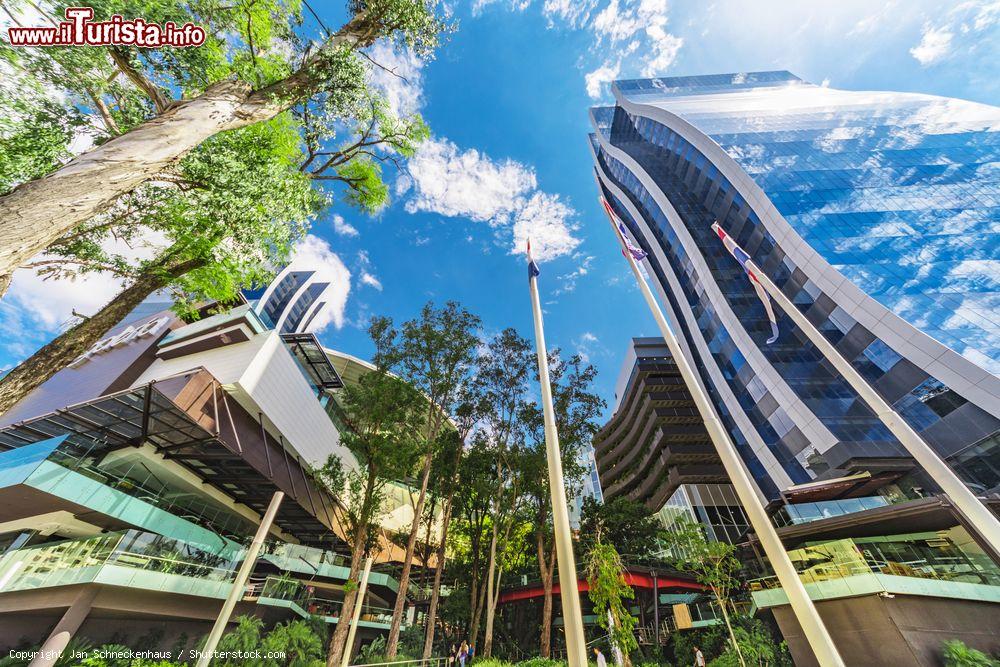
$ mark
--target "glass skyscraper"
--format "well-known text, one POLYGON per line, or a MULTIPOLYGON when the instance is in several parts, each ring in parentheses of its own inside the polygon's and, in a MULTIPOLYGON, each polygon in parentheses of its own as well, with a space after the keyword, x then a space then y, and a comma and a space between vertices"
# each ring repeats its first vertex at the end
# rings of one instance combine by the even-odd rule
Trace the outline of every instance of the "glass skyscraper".
POLYGON ((591 144, 599 187, 637 244, 650 254, 646 264, 669 319, 763 494, 771 499, 794 485, 863 471, 885 480, 908 480, 915 488, 924 483, 901 445, 787 316, 777 311, 780 337, 769 346, 770 324, 743 271, 710 230, 716 220, 875 388, 980 493, 1000 488, 1000 192, 1000 107, 921 94, 843 91, 810 84, 784 71, 618 81, 612 87, 617 105, 593 108, 591 144))

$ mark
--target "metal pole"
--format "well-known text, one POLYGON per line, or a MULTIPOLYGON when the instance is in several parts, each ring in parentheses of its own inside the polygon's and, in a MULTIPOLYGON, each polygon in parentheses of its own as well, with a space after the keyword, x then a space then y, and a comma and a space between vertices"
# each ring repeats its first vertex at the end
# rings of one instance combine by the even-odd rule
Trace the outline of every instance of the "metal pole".
POLYGON ((223 635, 236 604, 243 596, 246 583, 255 566, 258 555, 284 497, 284 492, 276 491, 273 496, 250 545, 227 598, 211 631, 195 667, 208 667, 215 651, 223 635))
POLYGON ((561 597, 569 667, 587 667, 586 647, 579 596, 577 588, 577 578, 562 469, 560 449, 554 415, 541 310, 536 280, 534 276, 529 279, 543 408, 547 459, 561 597))
POLYGON ((716 450, 783 589, 788 597, 790 605, 821 667, 844 667, 844 663, 832 639, 792 564, 776 531, 726 430, 722 425, 709 398, 702 389, 694 370, 690 366, 636 262, 626 247, 625 240, 609 215, 609 221, 652 314, 694 400, 716 450))
POLYGON ((945 462, 917 433, 864 379, 853 366, 808 320, 787 297, 751 260, 746 265, 765 289, 853 388, 923 469, 927 472, 948 496, 960 512, 990 545, 994 553, 1000 553, 1000 521, 974 494, 945 462))
POLYGON ((654 569, 652 572, 653 588, 653 600, 654 604, 653 608, 654 624, 654 632, 655 644, 659 650, 660 645, 659 610, 658 576, 658 574, 654 569))
MULTIPOLYGON (((362 576, 360 581, 359 588, 351 618, 349 631, 342 658, 341 667, 347 667, 351 656, 358 623, 362 609, 368 583, 370 572, 373 562, 373 557, 369 556, 366 560, 362 576)), ((343 617, 346 610, 342 609, 341 617, 343 617)))

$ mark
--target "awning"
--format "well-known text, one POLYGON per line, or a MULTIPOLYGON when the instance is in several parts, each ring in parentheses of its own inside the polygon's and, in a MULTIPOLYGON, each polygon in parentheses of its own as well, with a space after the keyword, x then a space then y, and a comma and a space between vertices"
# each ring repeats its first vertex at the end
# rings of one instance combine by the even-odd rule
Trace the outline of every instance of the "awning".
POLYGON ((218 381, 206 369, 198 369, 88 401, 0 429, 0 449, 11 449, 65 434, 68 456, 98 460, 110 451, 149 442, 168 459, 173 459, 242 504, 263 515, 275 490, 283 490, 286 496, 275 521, 281 529, 307 544, 329 544, 340 531, 333 510, 335 501, 313 481, 307 465, 271 435, 235 401, 229 400, 218 381))
POLYGON ((289 350, 295 357, 299 364, 309 377, 312 385, 326 389, 338 389, 345 385, 315 335, 310 333, 287 333, 280 336, 289 350))
POLYGON ((851 498, 871 495, 877 489, 893 481, 903 474, 898 471, 887 471, 874 474, 865 471, 847 476, 825 480, 819 480, 789 487, 781 493, 786 502, 792 504, 851 498))

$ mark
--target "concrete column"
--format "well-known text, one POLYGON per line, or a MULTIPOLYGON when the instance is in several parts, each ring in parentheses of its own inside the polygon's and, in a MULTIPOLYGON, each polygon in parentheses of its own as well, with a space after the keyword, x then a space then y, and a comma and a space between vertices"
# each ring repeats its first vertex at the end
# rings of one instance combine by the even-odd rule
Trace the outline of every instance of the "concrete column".
POLYGON ((88 615, 99 588, 95 586, 88 586, 82 590, 54 628, 36 655, 29 664, 29 667, 41 667, 45 665, 54 665, 88 615))

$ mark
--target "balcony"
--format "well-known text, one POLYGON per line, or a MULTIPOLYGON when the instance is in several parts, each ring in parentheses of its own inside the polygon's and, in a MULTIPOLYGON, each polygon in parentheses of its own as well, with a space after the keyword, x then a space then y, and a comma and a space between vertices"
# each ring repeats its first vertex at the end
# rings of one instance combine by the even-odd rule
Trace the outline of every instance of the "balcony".
MULTIPOLYGON (((287 494, 275 520, 277 525, 303 543, 329 544, 331 532, 341 531, 332 511, 334 500, 314 481, 307 465, 284 444, 284 436, 272 434, 236 400, 231 400, 220 382, 202 368, 186 371, 0 428, 0 449, 14 450, 56 443, 74 457, 91 457, 99 462, 102 455, 111 455, 127 448, 149 445, 166 460, 173 461, 234 500, 262 515, 276 489, 287 494)), ((12 484, 7 474, 0 474, 0 481, 12 484)), ((324 423, 333 429, 324 413, 324 423)))
MULTIPOLYGON (((80 584, 100 584, 140 589, 144 591, 191 595, 223 600, 229 592, 242 556, 230 559, 204 551, 184 542, 137 530, 129 530, 80 540, 68 540, 10 551, 0 558, 0 594, 80 584)), ((338 623, 343 602, 320 597, 312 586, 288 576, 266 576, 247 585, 243 601, 275 607, 283 607, 304 618, 318 616, 328 623, 338 623)), ((393 610, 364 605, 359 622, 360 627, 388 629, 393 610)), ((289 545, 291 554, 304 547, 289 545)))
POLYGON ((0 557, 0 593, 69 585, 94 583, 224 599, 234 578, 239 559, 228 558, 205 551, 186 543, 147 532, 130 530, 82 540, 69 540, 11 551, 0 557))
MULTIPOLYGON (((833 599, 875 594, 901 594, 1000 602, 1000 570, 989 557, 979 551, 963 528, 958 527, 948 530, 906 535, 836 540, 815 544, 788 552, 810 597, 815 600, 833 599)), ((787 604, 787 599, 775 575, 750 580, 749 587, 755 604, 761 608, 787 604)))
POLYGON ((107 529, 119 528, 123 523, 188 543, 217 554, 239 552, 245 533, 253 527, 248 521, 217 503, 210 502, 182 489, 168 487, 150 474, 139 477, 134 464, 125 471, 105 464, 107 454, 98 443, 85 448, 67 438, 54 438, 0 453, 0 521, 20 520, 24 515, 18 499, 31 498, 31 509, 38 513, 60 510, 78 511, 80 507, 87 508, 90 522, 107 529))
MULTIPOLYGON (((279 606, 288 608, 304 618, 318 617, 328 623, 337 623, 342 612, 343 602, 318 596, 312 586, 292 578, 271 576, 248 585, 244 600, 272 606, 279 606)), ((389 629, 393 610, 364 604, 359 619, 359 626, 380 629, 389 629)))
POLYGON ((787 526, 804 524, 810 522, 887 506, 893 503, 887 498, 882 496, 870 496, 866 497, 793 504, 782 506, 773 517, 774 524, 779 528, 787 526))

